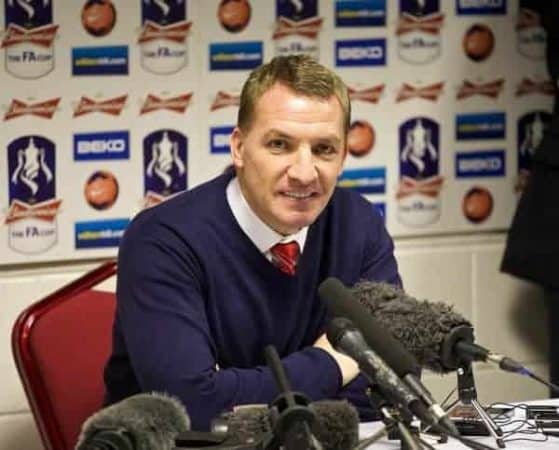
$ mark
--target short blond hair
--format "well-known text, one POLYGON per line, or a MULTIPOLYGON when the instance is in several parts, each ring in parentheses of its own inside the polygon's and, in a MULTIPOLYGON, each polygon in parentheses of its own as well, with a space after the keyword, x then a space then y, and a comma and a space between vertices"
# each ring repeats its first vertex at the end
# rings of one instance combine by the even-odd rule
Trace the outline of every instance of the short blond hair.
POLYGON ((276 57, 266 64, 260 66, 251 72, 242 89, 238 113, 237 126, 244 131, 248 130, 252 124, 254 108, 256 103, 262 95, 276 83, 280 83, 300 95, 323 100, 327 100, 334 95, 338 100, 342 108, 344 117, 344 133, 348 133, 350 125, 351 106, 347 88, 339 76, 307 55, 291 55, 276 57))

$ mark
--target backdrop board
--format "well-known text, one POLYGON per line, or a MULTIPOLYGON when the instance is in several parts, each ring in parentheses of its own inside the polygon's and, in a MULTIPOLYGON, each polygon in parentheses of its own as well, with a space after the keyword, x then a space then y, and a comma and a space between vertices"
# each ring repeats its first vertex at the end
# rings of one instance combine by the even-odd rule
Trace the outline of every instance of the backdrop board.
POLYGON ((114 256, 125 228, 136 213, 220 174, 230 163, 228 137, 235 124, 240 90, 250 70, 277 55, 307 53, 336 71, 350 88, 353 110, 349 140, 350 154, 338 184, 360 191, 384 215, 389 232, 395 237, 506 229, 514 211, 518 194, 529 173, 532 155, 548 122, 553 90, 544 64, 545 36, 538 14, 524 1, 438 0, 203 0, 1 0, 0 142, 0 265, 114 256))

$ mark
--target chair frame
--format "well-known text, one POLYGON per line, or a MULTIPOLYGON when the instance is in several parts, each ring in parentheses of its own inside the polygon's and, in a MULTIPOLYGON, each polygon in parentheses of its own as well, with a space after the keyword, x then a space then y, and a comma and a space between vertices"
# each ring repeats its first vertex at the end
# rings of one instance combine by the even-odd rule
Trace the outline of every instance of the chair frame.
POLYGON ((63 436, 54 415, 53 407, 32 350, 30 343, 30 337, 35 323, 47 312, 76 295, 93 287, 116 273, 117 265, 115 259, 107 262, 28 307, 19 315, 12 329, 12 350, 19 375, 21 380, 43 443, 47 450, 60 450, 66 448, 63 436))

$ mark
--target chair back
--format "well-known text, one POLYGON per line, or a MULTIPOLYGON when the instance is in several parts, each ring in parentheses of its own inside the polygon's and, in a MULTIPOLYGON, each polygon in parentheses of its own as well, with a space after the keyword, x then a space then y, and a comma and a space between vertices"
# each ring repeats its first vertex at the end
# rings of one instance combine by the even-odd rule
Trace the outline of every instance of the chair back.
POLYGON ((19 374, 44 446, 48 450, 73 450, 83 423, 87 418, 102 407, 104 392, 103 369, 110 353, 112 338, 112 327, 116 302, 114 293, 93 290, 94 286, 116 273, 116 261, 110 261, 30 306, 20 314, 12 330, 12 349, 19 374))

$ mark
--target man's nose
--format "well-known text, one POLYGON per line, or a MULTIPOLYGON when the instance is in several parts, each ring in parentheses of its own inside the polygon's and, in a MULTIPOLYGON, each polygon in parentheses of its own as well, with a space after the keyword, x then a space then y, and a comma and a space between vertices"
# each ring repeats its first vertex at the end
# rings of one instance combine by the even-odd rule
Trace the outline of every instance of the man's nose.
POLYGON ((315 159, 311 149, 307 148, 302 148, 294 154, 294 159, 287 172, 289 178, 303 185, 307 185, 312 183, 317 179, 318 175, 315 159))

